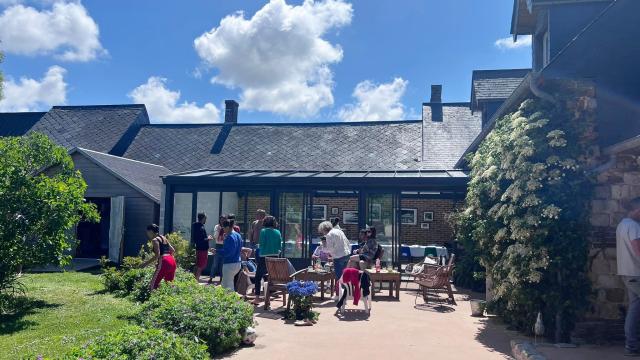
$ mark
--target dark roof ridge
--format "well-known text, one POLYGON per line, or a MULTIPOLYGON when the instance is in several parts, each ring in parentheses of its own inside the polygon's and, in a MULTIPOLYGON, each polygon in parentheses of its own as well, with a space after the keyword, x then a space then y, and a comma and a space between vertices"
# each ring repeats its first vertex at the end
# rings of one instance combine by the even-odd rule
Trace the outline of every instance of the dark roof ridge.
POLYGON ((92 109, 127 108, 145 108, 145 104, 101 104, 103 105, 97 104, 92 105, 57 105, 52 107, 52 109, 64 109, 62 110, 70 109, 68 110, 75 109, 92 109))
POLYGON ((354 126, 377 125, 400 124, 408 124, 419 123, 423 120, 415 119, 409 120, 390 120, 372 121, 326 122, 304 122, 276 123, 235 123, 231 124, 225 123, 187 123, 179 124, 181 123, 162 124, 154 123, 141 125, 143 127, 178 127, 176 128, 185 127, 203 127, 208 126, 217 127, 226 126, 258 126, 317 126, 354 126))

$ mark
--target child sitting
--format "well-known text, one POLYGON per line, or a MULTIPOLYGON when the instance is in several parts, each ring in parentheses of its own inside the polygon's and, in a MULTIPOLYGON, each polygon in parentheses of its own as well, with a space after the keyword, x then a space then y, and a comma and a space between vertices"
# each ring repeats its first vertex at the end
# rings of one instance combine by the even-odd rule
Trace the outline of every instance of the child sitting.
POLYGON ((326 237, 322 236, 324 237, 321 237, 321 241, 314 251, 312 255, 312 259, 315 261, 319 260, 322 267, 323 266, 324 266, 326 262, 330 261, 331 256, 327 249, 327 244, 326 237))

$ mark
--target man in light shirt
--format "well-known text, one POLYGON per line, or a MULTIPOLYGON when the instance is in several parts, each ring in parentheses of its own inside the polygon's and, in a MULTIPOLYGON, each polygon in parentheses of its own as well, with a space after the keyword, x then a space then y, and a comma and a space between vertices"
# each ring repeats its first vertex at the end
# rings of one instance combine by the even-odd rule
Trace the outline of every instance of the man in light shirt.
POLYGON ((318 230, 321 235, 326 237, 326 251, 330 253, 333 261, 336 279, 339 280, 342 275, 343 270, 347 267, 351 253, 351 246, 347 238, 342 230, 333 227, 332 223, 328 221, 325 221, 319 224, 318 230))
POLYGON ((617 269, 618 273, 622 278, 627 289, 629 304, 625 322, 625 335, 626 339, 625 348, 625 356, 640 356, 637 328, 640 321, 640 208, 640 197, 631 200, 628 204, 628 214, 618 225, 616 231, 617 265, 617 269))

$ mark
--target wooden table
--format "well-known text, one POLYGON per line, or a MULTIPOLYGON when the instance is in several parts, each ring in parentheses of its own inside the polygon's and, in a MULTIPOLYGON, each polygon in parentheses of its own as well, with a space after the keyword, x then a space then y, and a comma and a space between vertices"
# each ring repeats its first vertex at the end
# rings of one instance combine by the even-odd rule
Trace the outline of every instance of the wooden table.
POLYGON ((395 298, 399 301, 399 293, 401 281, 401 276, 400 272, 394 271, 381 270, 380 272, 376 272, 375 269, 366 269, 367 272, 370 278, 372 287, 371 292, 371 296, 373 300, 375 297, 375 283, 377 282, 381 284, 384 283, 389 283, 389 296, 394 298, 393 291, 395 288, 395 298))
POLYGON ((335 276, 333 272, 329 272, 312 270, 313 271, 308 271, 298 274, 296 277, 297 280, 308 281, 320 282, 320 296, 321 300, 324 300, 325 290, 325 282, 329 282, 330 292, 331 296, 335 295, 334 294, 335 282, 335 276))

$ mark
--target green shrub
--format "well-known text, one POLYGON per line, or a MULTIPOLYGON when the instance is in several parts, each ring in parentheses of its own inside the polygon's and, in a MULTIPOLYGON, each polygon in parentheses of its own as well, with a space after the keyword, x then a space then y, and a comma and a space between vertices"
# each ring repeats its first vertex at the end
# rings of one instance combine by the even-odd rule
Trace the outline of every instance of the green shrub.
POLYGON ((143 304, 135 317, 140 324, 148 328, 162 328, 190 338, 198 338, 207 344, 212 355, 219 354, 239 346, 244 332, 252 323, 253 313, 253 307, 242 300, 236 293, 217 287, 199 285, 194 282, 179 282, 172 286, 162 285, 154 292, 149 300, 143 304))
MULTIPOLYGON (((175 249, 174 257, 178 266, 184 270, 191 271, 195 265, 196 257, 196 253, 195 248, 191 245, 190 241, 186 239, 179 233, 170 233, 166 235, 167 239, 175 249)), ((152 257, 152 249, 151 242, 149 242, 142 246, 137 258, 142 262, 152 257)), ((124 260, 123 265, 124 267, 124 260)))
POLYGON ((185 270, 190 271, 194 268, 196 260, 196 252, 190 241, 186 239, 179 233, 170 233, 166 235, 167 239, 175 249, 174 257, 178 266, 185 270))
MULTIPOLYGON (((136 301, 143 302, 148 300, 151 294, 149 286, 156 268, 147 267, 143 269, 135 269, 127 271, 131 278, 136 278, 136 281, 130 281, 125 274, 125 282, 128 287, 130 283, 130 291, 125 295, 136 301)), ((178 267, 175 274, 174 283, 191 283, 196 284, 193 274, 179 268, 178 267)))
POLYGON ((493 283, 493 300, 488 304, 490 309, 499 315, 514 328, 530 334, 538 312, 542 314, 547 336, 554 337, 556 342, 566 342, 575 322, 588 307, 590 286, 587 274, 590 184, 587 172, 590 148, 594 141, 594 110, 587 99, 572 99, 556 94, 557 105, 536 98, 522 102, 517 111, 501 118, 470 159, 471 170, 464 211, 458 214, 458 239, 486 269, 486 275, 493 283))
POLYGON ((100 337, 82 347, 73 349, 66 357, 66 359, 152 359, 160 360, 164 359, 168 360, 189 359, 209 359, 206 346, 189 339, 183 338, 173 333, 159 329, 146 329, 136 326, 128 326, 100 337))
MULTIPOLYGON (((130 266, 137 265, 137 261, 128 259, 139 259, 137 258, 125 258, 120 269, 103 264, 103 270, 102 279, 106 291, 122 296, 127 296, 136 301, 144 302, 149 298, 150 294, 149 285, 153 277, 155 271, 155 267, 149 266, 145 268, 131 268, 130 266)), ((174 282, 195 282, 193 275, 181 269, 177 269, 176 272, 174 282)))

